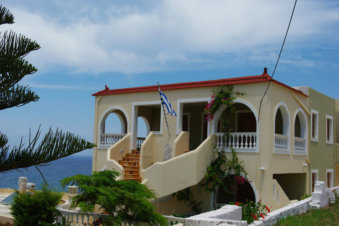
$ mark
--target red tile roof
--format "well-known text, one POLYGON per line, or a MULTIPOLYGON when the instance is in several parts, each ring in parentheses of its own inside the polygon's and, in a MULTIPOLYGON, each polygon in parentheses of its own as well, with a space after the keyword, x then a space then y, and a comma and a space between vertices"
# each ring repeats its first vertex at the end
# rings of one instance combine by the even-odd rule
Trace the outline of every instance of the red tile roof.
MULTIPOLYGON (((271 76, 267 74, 267 70, 265 67, 264 73, 261 75, 241 77, 223 79, 213 80, 200 81, 196 82, 189 82, 181 83, 167 84, 161 85, 161 90, 168 90, 183 89, 196 88, 228 85, 246 84, 255 83, 266 82, 270 81, 290 89, 295 92, 306 96, 304 93, 289 86, 282 83, 271 78, 271 76)), ((141 92, 154 91, 158 91, 158 85, 138 87, 118 89, 109 89, 105 84, 105 89, 95 93, 91 95, 96 96, 101 96, 113 94, 134 93, 141 92)))

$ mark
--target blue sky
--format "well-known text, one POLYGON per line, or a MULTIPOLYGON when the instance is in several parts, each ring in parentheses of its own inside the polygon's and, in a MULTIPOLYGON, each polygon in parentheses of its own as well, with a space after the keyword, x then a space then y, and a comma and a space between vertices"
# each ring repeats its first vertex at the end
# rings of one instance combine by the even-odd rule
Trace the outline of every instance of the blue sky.
MULTIPOLYGON (((271 74, 288 22, 294 0, 256 0, 233 1, 219 0, 178 0, 108 1, 70 0, 66 1, 34 0, 11 0, 2 2, 14 15, 16 24, 1 26, 0 31, 11 29, 35 40, 41 45, 41 49, 27 56, 30 62, 38 68, 38 72, 24 79, 22 83, 30 86, 40 97, 40 101, 21 107, 0 111, 1 130, 7 134, 11 144, 17 144, 21 137, 26 137, 30 128, 34 131, 40 126, 44 132, 50 127, 73 132, 91 141, 93 136, 94 112, 94 99, 91 94, 104 88, 105 83, 111 88, 119 88, 190 81, 195 81, 261 74, 266 66, 271 74)), ((307 0, 299 0, 290 31, 275 78, 291 86, 307 85, 334 98, 339 98, 339 61, 339 2, 332 0, 323 1, 307 0)), ((81 154, 90 154, 89 150, 81 154)))

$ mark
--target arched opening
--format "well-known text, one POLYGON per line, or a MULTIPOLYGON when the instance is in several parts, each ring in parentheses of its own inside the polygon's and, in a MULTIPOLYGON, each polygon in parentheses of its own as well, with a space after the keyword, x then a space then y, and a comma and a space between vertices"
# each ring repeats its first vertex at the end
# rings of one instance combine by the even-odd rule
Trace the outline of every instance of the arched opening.
POLYGON ((306 137, 307 129, 307 124, 306 120, 305 115, 300 109, 295 116, 294 125, 294 147, 295 153, 305 154, 306 152, 306 141, 307 135, 306 137))
POLYGON ((120 110, 115 109, 106 113, 103 117, 101 121, 100 128, 100 146, 103 147, 109 147, 116 143, 119 140, 127 133, 127 120, 124 113, 120 110))
POLYGON ((277 108, 275 115, 275 120, 274 124, 275 128, 274 130, 275 132, 275 136, 274 151, 277 152, 282 152, 284 153, 289 152, 288 143, 289 145, 288 139, 289 141, 289 118, 288 111, 286 105, 282 103, 277 108))
POLYGON ((236 103, 233 105, 234 111, 230 112, 224 109, 217 120, 217 133, 216 131, 217 139, 217 145, 219 149, 224 150, 229 150, 232 148, 238 151, 256 151, 257 135, 256 133, 257 129, 257 121, 255 115, 249 107, 242 103, 236 103), (226 133, 230 131, 231 131, 227 136, 226 133))
POLYGON ((150 125, 148 121, 145 117, 141 116, 139 116, 138 119, 137 133, 137 137, 136 148, 139 149, 140 149, 143 142, 147 136, 150 131, 150 125))
POLYGON ((224 179, 223 184, 223 186, 219 186, 217 190, 216 197, 216 202, 217 206, 220 206, 229 203, 241 202, 244 203, 250 201, 256 202, 256 198, 255 193, 252 186, 248 180, 241 176, 229 175, 224 179))

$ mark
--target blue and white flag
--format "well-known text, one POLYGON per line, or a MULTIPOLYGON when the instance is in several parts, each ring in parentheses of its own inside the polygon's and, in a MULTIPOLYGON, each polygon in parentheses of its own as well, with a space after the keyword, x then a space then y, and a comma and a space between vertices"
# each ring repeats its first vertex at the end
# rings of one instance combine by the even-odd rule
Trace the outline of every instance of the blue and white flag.
POLYGON ((160 88, 159 90, 160 97, 162 104, 166 107, 168 114, 169 114, 176 117, 177 115, 173 108, 172 107, 170 102, 164 93, 160 91, 160 88))

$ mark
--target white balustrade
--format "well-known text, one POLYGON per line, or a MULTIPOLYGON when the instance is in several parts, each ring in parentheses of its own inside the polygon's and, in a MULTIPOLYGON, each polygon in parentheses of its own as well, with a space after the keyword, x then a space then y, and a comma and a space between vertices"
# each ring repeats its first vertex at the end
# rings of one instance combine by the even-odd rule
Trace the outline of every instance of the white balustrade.
POLYGON ((136 144, 136 148, 139 149, 140 149, 142 144, 146 138, 142 137, 137 137, 136 144))
POLYGON ((274 146, 275 148, 275 152, 282 152, 284 153, 289 152, 288 147, 288 136, 280 134, 275 134, 275 142, 274 146))
POLYGON ((125 134, 101 134, 100 139, 100 146, 103 147, 109 147, 116 143, 117 142, 125 136, 125 134))
POLYGON ((294 147, 295 153, 304 154, 306 153, 306 139, 304 138, 298 137, 294 137, 294 147))
POLYGON ((217 139, 217 148, 221 151, 230 151, 231 149, 235 149, 235 151, 242 152, 251 152, 256 151, 257 140, 257 136, 255 132, 237 132, 233 133, 229 133, 227 136, 225 133, 216 133, 217 139))
POLYGON ((78 210, 73 210, 69 209, 69 204, 65 204, 65 205, 58 206, 57 209, 60 213, 60 215, 62 215, 57 218, 57 223, 62 223, 63 219, 62 219, 63 217, 66 224, 67 225, 75 226, 82 225, 80 226, 88 225, 92 225, 94 221, 98 221, 100 218, 104 218, 106 215, 98 213, 90 212, 82 212, 78 210))

